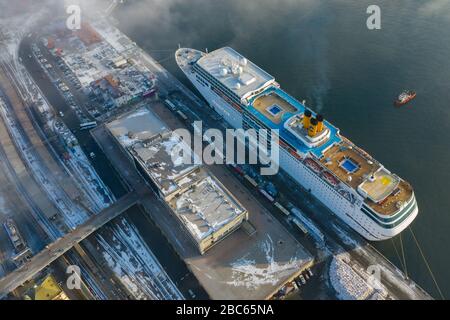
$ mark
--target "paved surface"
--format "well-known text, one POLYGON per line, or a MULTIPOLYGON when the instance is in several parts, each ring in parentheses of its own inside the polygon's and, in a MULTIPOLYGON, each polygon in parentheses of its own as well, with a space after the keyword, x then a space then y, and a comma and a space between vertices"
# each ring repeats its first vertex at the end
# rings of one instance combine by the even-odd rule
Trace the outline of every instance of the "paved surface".
POLYGON ((74 246, 107 223, 137 203, 138 199, 138 195, 134 193, 130 193, 119 200, 109 207, 98 214, 92 217, 76 229, 51 244, 38 254, 33 257, 28 263, 0 280, 0 298, 4 297, 10 292, 35 276, 39 272, 54 261, 60 257, 74 246))

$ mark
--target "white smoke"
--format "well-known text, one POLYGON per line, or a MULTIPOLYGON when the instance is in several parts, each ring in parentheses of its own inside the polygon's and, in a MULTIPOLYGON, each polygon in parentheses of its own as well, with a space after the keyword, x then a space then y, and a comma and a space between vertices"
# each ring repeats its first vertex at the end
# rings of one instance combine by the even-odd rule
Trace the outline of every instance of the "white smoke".
POLYGON ((450 0, 428 0, 427 2, 420 6, 418 10, 420 14, 422 14, 428 16, 439 17, 443 17, 450 18, 450 0))

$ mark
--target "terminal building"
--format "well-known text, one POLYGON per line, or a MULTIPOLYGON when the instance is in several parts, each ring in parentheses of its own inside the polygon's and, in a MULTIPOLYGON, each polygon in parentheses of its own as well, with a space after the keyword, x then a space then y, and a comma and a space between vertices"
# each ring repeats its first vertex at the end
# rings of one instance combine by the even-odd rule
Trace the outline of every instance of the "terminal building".
POLYGON ((195 161, 195 156, 190 146, 185 143, 176 133, 166 128, 165 124, 147 109, 143 108, 123 116, 107 125, 111 133, 128 152, 136 167, 147 182, 162 198, 192 239, 201 254, 202 254, 236 230, 248 219, 248 212, 228 190, 206 169, 195 161), (186 154, 192 165, 185 162, 186 154))
MULTIPOLYGON (((314 257, 267 211, 257 203, 239 193, 232 193, 233 179, 223 181, 211 173, 209 167, 199 165, 194 161, 190 164, 175 156, 179 150, 189 152, 183 156, 195 157, 190 146, 180 143, 179 138, 159 116, 160 105, 152 105, 152 109, 140 108, 120 116, 103 126, 98 127, 91 132, 107 156, 113 159, 112 163, 119 172, 138 171, 141 176, 163 201, 169 212, 152 211, 152 204, 143 199, 142 203, 146 212, 157 225, 212 300, 228 299, 251 300, 271 299, 293 284, 303 271, 314 264, 314 257)), ((124 182, 132 185, 133 175, 124 174, 124 182)))

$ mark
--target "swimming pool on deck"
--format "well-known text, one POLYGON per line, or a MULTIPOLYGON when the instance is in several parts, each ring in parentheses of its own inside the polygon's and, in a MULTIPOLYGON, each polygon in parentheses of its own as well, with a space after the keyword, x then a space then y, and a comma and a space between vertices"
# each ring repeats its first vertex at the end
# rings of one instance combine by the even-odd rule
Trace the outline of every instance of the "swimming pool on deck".
POLYGON ((357 171, 359 169, 359 165, 352 161, 353 160, 347 159, 345 159, 341 162, 340 167, 341 167, 349 173, 353 173, 357 171))

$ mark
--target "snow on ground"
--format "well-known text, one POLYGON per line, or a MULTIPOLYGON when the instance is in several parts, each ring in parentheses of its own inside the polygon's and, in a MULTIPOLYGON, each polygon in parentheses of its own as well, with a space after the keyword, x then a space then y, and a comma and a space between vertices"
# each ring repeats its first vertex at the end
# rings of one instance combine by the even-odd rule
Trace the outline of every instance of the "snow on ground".
POLYGON ((121 144, 126 148, 133 146, 136 143, 140 141, 138 138, 131 138, 127 135, 123 135, 118 138, 119 139, 121 144))
POLYGON ((66 164, 65 168, 72 178, 79 186, 81 191, 85 193, 87 199, 90 203, 91 210, 97 213, 106 208, 113 202, 115 201, 115 197, 99 176, 89 161, 87 157, 79 145, 76 138, 63 122, 48 121, 48 123, 50 128, 57 134, 63 138, 66 144, 66 150, 70 155, 70 159, 66 160, 66 164), (71 144, 71 148, 67 146, 71 144))
POLYGON ((130 114, 125 118, 128 119, 132 119, 138 117, 140 117, 148 115, 148 113, 149 113, 147 109, 143 108, 142 108, 137 111, 130 114))
MULTIPOLYGON (((183 299, 182 295, 167 275, 153 254, 140 237, 134 228, 122 218, 121 225, 113 226, 116 242, 114 247, 100 237, 99 241, 102 245, 104 250, 103 254, 110 265, 127 288, 138 298, 163 299, 183 299)), ((2 104, 0 108, 0 112, 12 135, 36 179, 42 186, 50 198, 63 215, 68 226, 74 228, 85 221, 88 217, 88 212, 74 204, 42 165, 41 160, 29 147, 22 132, 18 128, 6 105, 2 104)), ((1 44, 3 48, 0 52, 0 59, 8 63, 16 72, 17 84, 21 86, 21 95, 26 94, 30 97, 36 98, 36 92, 44 103, 44 108, 50 109, 48 103, 23 66, 18 63, 18 45, 31 25, 44 14, 45 10, 36 13, 30 18, 24 19, 20 17, 0 21, 0 27, 3 32, 7 31, 7 36, 3 40, 1 44)), ((72 153, 73 162, 69 164, 74 171, 81 175, 94 203, 98 209, 105 208, 108 204, 104 202, 104 197, 95 197, 99 187, 105 190, 111 200, 113 197, 91 166, 82 150, 75 148, 72 153)))
POLYGON ((357 248, 359 247, 363 247, 361 246, 364 245, 354 238, 350 237, 342 228, 335 224, 333 224, 333 227, 338 234, 340 239, 347 245, 357 248))
POLYGON ((124 34, 119 30, 103 20, 98 20, 91 24, 95 29, 101 36, 106 41, 118 52, 121 53, 128 50, 136 48, 134 43, 124 34))
POLYGON ((315 225, 310 219, 306 217, 306 215, 299 209, 295 207, 291 209, 292 214, 302 222, 306 227, 314 238, 318 243, 323 244, 325 238, 323 234, 315 225))
MULTIPOLYGON (((11 116, 7 107, 5 106, 2 111, 2 115, 7 125, 10 132, 15 138, 17 144, 37 180, 41 185, 55 205, 65 217, 66 224, 72 229, 84 222, 89 216, 88 212, 73 202, 54 179, 52 174, 47 173, 47 168, 42 164, 39 156, 34 152, 33 148, 29 148, 22 132, 18 128, 13 117, 11 116)), ((66 166, 66 171, 73 177, 84 180, 81 190, 87 192, 91 198, 92 208, 95 211, 99 211, 107 206, 104 200, 107 197, 112 200, 111 193, 101 181, 95 171, 90 165, 84 153, 80 150, 72 148, 72 160, 69 164, 75 172, 70 172, 66 166), (104 196, 99 194, 98 188, 104 191, 104 196)), ((42 103, 42 109, 47 110, 51 109, 47 100, 21 64, 16 69, 11 63, 11 68, 16 70, 15 75, 22 94, 42 103)))
POLYGON ((18 46, 21 40, 25 34, 31 30, 33 25, 46 14, 48 13, 48 7, 43 3, 39 8, 39 10, 32 12, 24 12, 24 14, 20 15, 11 16, 7 18, 2 17, 0 20, 0 30, 4 35, 1 40, 6 51, 0 50, 0 57, 4 56, 3 57, 7 59, 12 58, 17 61, 18 51, 18 46))
POLYGON ((256 290, 260 287, 266 285, 276 285, 281 279, 290 275, 301 268, 303 264, 303 261, 294 257, 289 262, 281 264, 275 261, 274 243, 269 235, 266 240, 257 248, 259 249, 264 253, 265 261, 259 261, 257 262, 253 259, 246 256, 243 257, 231 265, 232 269, 232 276, 233 280, 227 283, 237 287, 242 286, 248 289, 256 290))
POLYGON ((110 228, 113 236, 111 237, 112 241, 106 241, 104 237, 100 235, 96 236, 102 249, 104 250, 103 255, 108 264, 118 278, 122 283, 136 299, 161 299, 180 300, 184 298, 175 285, 166 273, 161 265, 142 239, 135 227, 128 223, 125 219, 121 219, 118 223, 110 228))
POLYGON ((49 173, 47 168, 41 164, 41 159, 36 154, 34 148, 30 148, 23 135, 12 116, 11 116, 7 107, 3 104, 0 111, 4 121, 8 128, 8 130, 13 137, 19 149, 23 154, 24 158, 36 179, 41 185, 55 205, 65 217, 69 227, 74 228, 79 225, 87 219, 88 215, 85 211, 71 201, 70 197, 66 194, 55 180, 52 174, 49 173))

